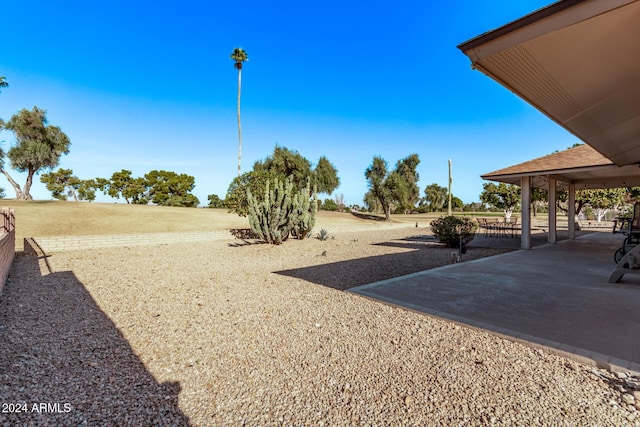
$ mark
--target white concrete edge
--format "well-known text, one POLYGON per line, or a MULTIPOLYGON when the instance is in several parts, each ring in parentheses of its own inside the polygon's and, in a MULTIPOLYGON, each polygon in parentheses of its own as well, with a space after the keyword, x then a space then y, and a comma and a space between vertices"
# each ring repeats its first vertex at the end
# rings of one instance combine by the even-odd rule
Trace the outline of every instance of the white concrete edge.
POLYGON ((620 359, 607 355, 577 347, 564 344, 493 325, 488 323, 473 320, 460 316, 422 307, 414 304, 360 291, 362 287, 358 287, 346 290, 360 296, 400 308, 409 310, 446 321, 450 321, 462 326, 482 331, 534 348, 541 348, 549 353, 573 360, 583 364, 609 370, 613 372, 628 372, 634 375, 640 375, 640 363, 620 359))
POLYGON ((460 263, 454 263, 443 266, 417 272, 384 280, 351 288, 347 291, 351 291, 370 288, 385 285, 409 278, 418 277, 432 272, 436 272, 453 268, 457 266, 482 262, 486 260, 494 259, 500 257, 509 256, 515 253, 522 251, 520 248, 512 251, 468 261, 464 261, 460 263))

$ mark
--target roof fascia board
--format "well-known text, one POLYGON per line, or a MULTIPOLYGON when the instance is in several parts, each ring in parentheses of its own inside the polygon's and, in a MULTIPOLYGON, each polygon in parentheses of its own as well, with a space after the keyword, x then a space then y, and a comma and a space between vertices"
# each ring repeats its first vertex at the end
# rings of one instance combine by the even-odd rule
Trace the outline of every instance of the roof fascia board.
POLYGON ((459 45, 458 48, 467 55, 475 66, 477 62, 485 58, 558 30, 578 23, 628 4, 634 3, 639 0, 563 0, 497 29, 484 34, 459 45))
POLYGON ((550 176, 556 174, 578 173, 583 172, 600 171, 604 169, 610 169, 614 167, 619 170, 621 168, 613 164, 608 165, 603 165, 572 168, 548 170, 542 170, 518 173, 499 174, 495 175, 490 173, 481 176, 481 178, 489 180, 493 178, 513 178, 531 176, 550 176))

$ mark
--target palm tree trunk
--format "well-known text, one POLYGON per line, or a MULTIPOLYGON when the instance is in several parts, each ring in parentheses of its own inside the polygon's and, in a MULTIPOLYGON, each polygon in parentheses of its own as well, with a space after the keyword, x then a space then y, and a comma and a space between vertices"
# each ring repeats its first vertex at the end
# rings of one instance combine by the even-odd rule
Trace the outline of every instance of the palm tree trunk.
POLYGON ((239 143, 238 150, 238 176, 242 175, 241 174, 241 166, 242 144, 241 121, 240 104, 241 106, 241 68, 238 68, 238 85, 237 108, 238 132, 239 143))

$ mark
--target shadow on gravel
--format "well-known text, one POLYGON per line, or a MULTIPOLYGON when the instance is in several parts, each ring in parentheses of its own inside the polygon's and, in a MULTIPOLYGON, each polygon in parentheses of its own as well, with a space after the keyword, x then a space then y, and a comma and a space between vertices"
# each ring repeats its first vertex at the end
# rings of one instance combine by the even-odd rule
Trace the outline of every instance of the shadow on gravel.
MULTIPOLYGON (((304 280, 336 289, 343 290, 392 278, 451 264, 453 249, 444 247, 428 238, 418 238, 407 240, 396 240, 376 244, 408 250, 405 252, 360 258, 330 263, 314 266, 277 271, 275 273, 304 280)), ((464 256, 465 261, 487 256, 487 249, 470 250, 464 256)), ((495 254, 506 252, 504 250, 496 249, 495 254)))
POLYGON ((108 316, 101 310, 82 284, 71 271, 49 272, 41 257, 18 254, 11 269, 9 279, 0 298, 0 403, 8 405, 0 418, 0 425, 60 426, 65 425, 157 425, 190 426, 189 418, 178 408, 178 398, 181 388, 178 382, 158 383, 136 355, 128 342, 108 316))

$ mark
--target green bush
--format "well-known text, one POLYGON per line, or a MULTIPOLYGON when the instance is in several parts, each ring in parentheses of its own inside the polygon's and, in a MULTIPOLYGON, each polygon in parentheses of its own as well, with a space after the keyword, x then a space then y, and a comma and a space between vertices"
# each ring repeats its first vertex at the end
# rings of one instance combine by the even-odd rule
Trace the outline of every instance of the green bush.
POLYGON ((462 237, 462 242, 463 246, 474 238, 475 232, 479 226, 475 219, 467 217, 446 216, 437 219, 431 222, 431 228, 434 235, 437 239, 448 247, 453 248, 459 248, 460 244, 460 237, 462 237))
POLYGON ((340 210, 338 204, 332 199, 328 199, 327 197, 322 205, 322 210, 329 211, 336 211, 340 210))

